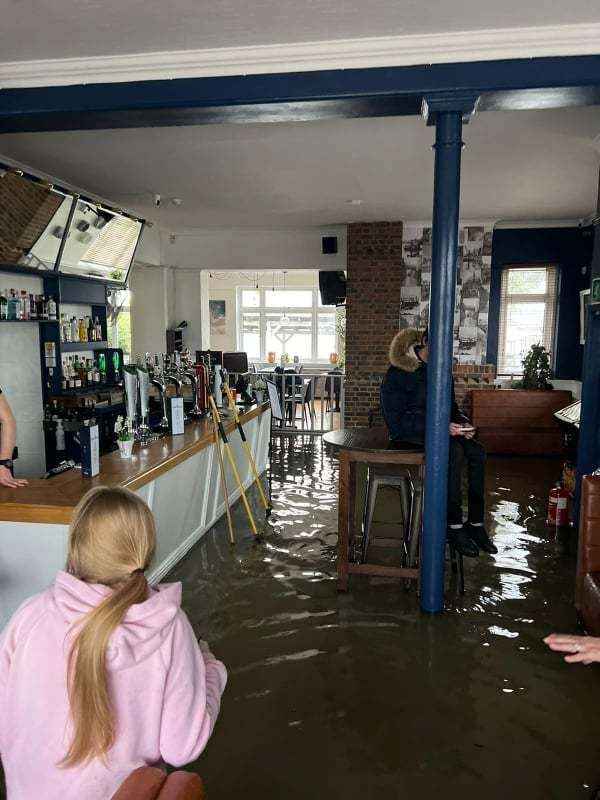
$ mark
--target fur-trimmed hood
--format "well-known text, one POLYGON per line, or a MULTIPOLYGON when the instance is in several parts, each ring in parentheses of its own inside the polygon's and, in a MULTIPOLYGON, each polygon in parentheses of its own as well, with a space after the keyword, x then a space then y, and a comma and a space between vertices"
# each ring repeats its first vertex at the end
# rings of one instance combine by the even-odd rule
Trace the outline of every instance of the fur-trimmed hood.
POLYGON ((422 332, 414 328, 407 328, 397 333, 391 343, 389 350, 389 360, 392 366, 396 367, 406 372, 415 372, 422 363, 417 356, 414 348, 421 343, 422 332))

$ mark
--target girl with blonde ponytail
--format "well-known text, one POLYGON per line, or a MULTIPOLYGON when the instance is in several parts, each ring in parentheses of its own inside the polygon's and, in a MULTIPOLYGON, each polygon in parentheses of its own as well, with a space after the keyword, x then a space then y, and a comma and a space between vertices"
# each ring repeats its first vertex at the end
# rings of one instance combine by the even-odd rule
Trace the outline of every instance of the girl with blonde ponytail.
POLYGON ((107 800, 132 770, 139 766, 164 762, 180 766, 199 757, 213 731, 226 681, 226 670, 203 641, 199 644, 181 607, 181 584, 149 586, 144 575, 155 555, 156 539, 154 519, 148 506, 135 494, 122 488, 100 488, 89 491, 75 509, 69 532, 67 566, 46 592, 25 602, 3 631, 0 643, 0 753, 4 767, 9 800, 62 800, 84 797, 88 800, 107 800))

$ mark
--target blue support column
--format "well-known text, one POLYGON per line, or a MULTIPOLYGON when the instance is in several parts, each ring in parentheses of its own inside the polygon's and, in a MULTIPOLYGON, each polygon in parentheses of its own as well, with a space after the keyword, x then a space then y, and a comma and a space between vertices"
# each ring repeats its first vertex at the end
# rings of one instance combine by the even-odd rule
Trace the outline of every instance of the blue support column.
POLYGON ((424 523, 421 562, 421 610, 431 613, 442 612, 444 605, 444 580, 447 514, 449 439, 453 353, 453 339, 457 262, 463 110, 439 110, 435 117, 436 132, 432 237, 432 266, 429 320, 429 350, 426 421, 424 523))

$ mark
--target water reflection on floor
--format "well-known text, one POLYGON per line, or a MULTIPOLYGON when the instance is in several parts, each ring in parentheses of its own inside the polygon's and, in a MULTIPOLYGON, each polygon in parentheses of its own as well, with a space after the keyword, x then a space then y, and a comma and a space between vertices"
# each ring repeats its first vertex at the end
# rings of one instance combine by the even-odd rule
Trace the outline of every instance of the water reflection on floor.
MULTIPOLYGON (((575 565, 573 532, 560 541, 550 537, 543 521, 547 493, 555 478, 556 463, 540 459, 490 458, 488 468, 489 525, 499 549, 499 555, 466 562, 467 595, 460 597, 450 581, 446 614, 435 617, 420 615, 415 590, 407 591, 395 580, 355 577, 348 595, 337 595, 335 577, 337 464, 319 440, 285 440, 275 455, 273 486, 275 511, 262 546, 244 539, 231 549, 222 523, 208 535, 168 577, 184 581, 184 604, 198 633, 203 633, 229 668, 230 679, 217 728, 208 749, 194 767, 205 777, 211 800, 223 798, 309 800, 332 798, 464 798, 466 794, 487 800, 590 797, 591 786, 600 781, 597 733, 600 704, 600 673, 596 668, 569 667, 542 645, 541 637, 552 630, 575 630, 572 601, 575 565)), ((235 509, 238 533, 245 527, 240 507, 235 509)))

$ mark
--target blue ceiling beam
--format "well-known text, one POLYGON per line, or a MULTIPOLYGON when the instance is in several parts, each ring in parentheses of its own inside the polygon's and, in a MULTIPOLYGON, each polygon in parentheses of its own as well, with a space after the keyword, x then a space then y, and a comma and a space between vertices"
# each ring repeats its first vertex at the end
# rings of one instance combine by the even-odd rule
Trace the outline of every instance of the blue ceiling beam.
POLYGON ((337 70, 296 73, 198 78, 0 90, 0 132, 137 127, 198 124, 214 122, 263 122, 320 119, 325 117, 390 116, 421 113, 422 95, 469 93, 481 96, 479 110, 543 108, 600 103, 600 56, 524 59, 401 67, 337 70))

